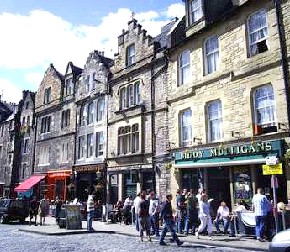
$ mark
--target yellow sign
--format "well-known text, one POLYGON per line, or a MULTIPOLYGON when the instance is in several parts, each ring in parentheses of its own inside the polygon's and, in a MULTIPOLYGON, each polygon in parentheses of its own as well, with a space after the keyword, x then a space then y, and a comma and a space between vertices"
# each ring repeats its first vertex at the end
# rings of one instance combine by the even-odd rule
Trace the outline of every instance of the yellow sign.
POLYGON ((264 165, 262 166, 263 170, 263 175, 272 175, 283 174, 282 163, 280 163, 276 165, 264 165))

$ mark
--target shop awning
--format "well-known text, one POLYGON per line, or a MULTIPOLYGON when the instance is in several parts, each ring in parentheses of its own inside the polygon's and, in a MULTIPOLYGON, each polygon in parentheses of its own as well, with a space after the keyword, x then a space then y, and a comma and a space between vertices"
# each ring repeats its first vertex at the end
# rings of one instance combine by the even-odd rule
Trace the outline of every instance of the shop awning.
POLYGON ((53 171, 49 171, 48 170, 47 175, 49 179, 54 178, 64 178, 69 177, 72 172, 71 170, 57 170, 53 171))
POLYGON ((32 187, 46 177, 44 176, 46 175, 35 175, 31 176, 31 177, 27 179, 19 185, 13 190, 16 192, 25 192, 31 189, 32 187))

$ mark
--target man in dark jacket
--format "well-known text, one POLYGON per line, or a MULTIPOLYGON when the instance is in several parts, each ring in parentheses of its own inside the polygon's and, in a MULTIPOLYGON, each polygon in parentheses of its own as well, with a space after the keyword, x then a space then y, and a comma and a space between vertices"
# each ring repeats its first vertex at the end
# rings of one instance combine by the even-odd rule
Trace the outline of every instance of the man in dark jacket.
POLYGON ((176 241, 177 245, 180 246, 184 243, 182 242, 181 242, 177 236, 175 228, 175 224, 173 219, 172 210, 171 199, 172 201, 172 195, 171 194, 167 195, 166 196, 166 203, 165 201, 161 210, 161 218, 165 219, 164 220, 164 227, 162 231, 159 244, 164 246, 166 243, 164 241, 167 231, 170 231, 172 235, 173 240, 176 241))

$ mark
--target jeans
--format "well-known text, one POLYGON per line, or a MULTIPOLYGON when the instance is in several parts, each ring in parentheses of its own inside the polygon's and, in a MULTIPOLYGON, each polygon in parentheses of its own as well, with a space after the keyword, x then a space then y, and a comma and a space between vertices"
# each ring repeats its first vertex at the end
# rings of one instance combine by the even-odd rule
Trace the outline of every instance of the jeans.
POLYGON ((143 237, 144 230, 146 232, 146 236, 150 236, 150 217, 148 216, 149 217, 145 216, 147 217, 139 217, 139 225, 140 233, 140 237, 143 237))
POLYGON ((183 232, 184 222, 185 213, 184 210, 182 210, 178 209, 177 212, 177 231, 178 233, 182 233, 183 232))
POLYGON ((190 227, 191 226, 193 234, 195 232, 195 228, 199 225, 197 224, 198 222, 198 209, 193 209, 191 210, 187 210, 186 218, 185 223, 185 231, 187 235, 188 235, 190 227))
POLYGON ((257 216, 255 217, 256 221, 256 225, 255 230, 257 240, 259 238, 263 238, 263 234, 265 226, 265 218, 267 217, 263 216, 257 216))
POLYGON ((202 233, 207 226, 207 230, 210 237, 212 234, 212 220, 210 216, 200 216, 199 219, 200 217, 200 222, 201 222, 198 228, 198 233, 202 233))
POLYGON ((173 239, 174 241, 179 242, 179 240, 177 236, 175 228, 175 224, 173 220, 169 219, 164 219, 164 227, 161 233, 160 240, 160 242, 164 242, 165 237, 167 232, 170 231, 173 239))
POLYGON ((215 222, 215 226, 217 231, 220 231, 219 225, 221 221, 223 224, 223 226, 224 230, 223 228, 224 233, 228 231, 229 226, 230 222, 229 224, 229 220, 228 218, 224 218, 221 220, 216 220, 215 222))
POLYGON ((156 234, 154 235, 159 236, 159 215, 157 214, 153 215, 151 215, 150 218, 150 223, 152 228, 153 234, 156 234))
POLYGON ((135 215, 135 223, 136 231, 140 232, 138 231, 140 230, 139 223, 139 216, 136 212, 135 215))
POLYGON ((87 213, 87 229, 88 231, 92 231, 93 230, 92 225, 94 215, 94 211, 90 211, 88 212, 87 213))

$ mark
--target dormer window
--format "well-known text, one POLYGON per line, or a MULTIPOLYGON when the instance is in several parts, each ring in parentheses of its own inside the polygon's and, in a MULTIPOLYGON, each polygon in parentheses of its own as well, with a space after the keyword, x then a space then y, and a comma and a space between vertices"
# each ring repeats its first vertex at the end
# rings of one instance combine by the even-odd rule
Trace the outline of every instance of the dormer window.
POLYGON ((203 11, 202 0, 191 0, 189 3, 189 20, 190 24, 192 24, 200 20, 203 16, 203 11))
POLYGON ((127 67, 132 65, 136 62, 135 55, 135 44, 132 44, 128 46, 127 49, 126 53, 127 61, 126 63, 127 67))
POLYGON ((65 81, 64 96, 67 96, 72 95, 73 91, 73 83, 72 79, 68 79, 65 81))
POLYGON ((48 104, 51 100, 51 87, 47 88, 46 88, 44 92, 44 104, 48 104))

